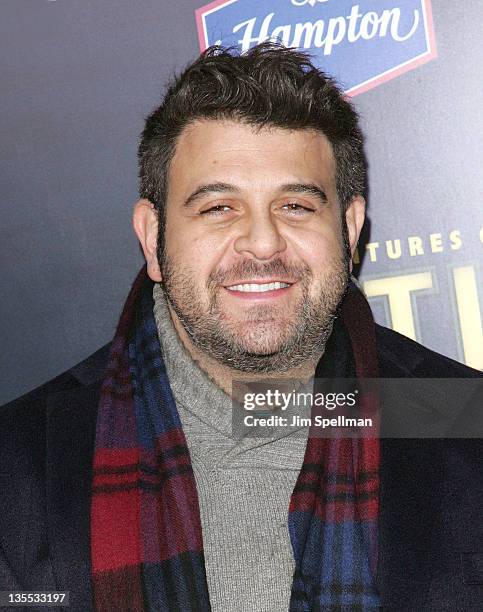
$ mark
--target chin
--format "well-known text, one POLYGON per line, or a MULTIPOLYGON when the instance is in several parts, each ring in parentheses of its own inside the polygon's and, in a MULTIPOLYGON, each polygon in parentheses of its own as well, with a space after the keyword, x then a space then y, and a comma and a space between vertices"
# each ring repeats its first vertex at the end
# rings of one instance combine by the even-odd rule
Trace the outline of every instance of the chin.
POLYGON ((231 335, 243 345, 256 347, 275 346, 274 350, 282 346, 288 337, 282 331, 288 328, 288 324, 281 325, 280 319, 276 321, 247 322, 231 327, 231 335))
POLYGON ((274 338, 274 334, 266 335, 262 333, 257 333, 255 336, 253 333, 247 336, 238 335, 237 342, 238 346, 241 351, 255 356, 267 356, 276 354, 282 351, 288 340, 287 338, 278 336, 274 338))

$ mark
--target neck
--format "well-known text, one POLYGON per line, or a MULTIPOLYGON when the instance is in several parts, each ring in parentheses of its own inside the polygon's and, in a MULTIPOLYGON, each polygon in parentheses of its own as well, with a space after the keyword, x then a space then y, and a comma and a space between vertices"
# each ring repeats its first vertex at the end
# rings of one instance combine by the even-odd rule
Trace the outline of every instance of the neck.
POLYGON ((206 353, 197 348, 193 343, 170 304, 168 304, 170 315, 174 326, 185 348, 192 358, 214 383, 230 396, 232 396, 232 384, 234 380, 238 381, 263 380, 275 379, 280 380, 290 379, 295 380, 301 384, 305 383, 314 376, 315 370, 322 353, 315 359, 307 361, 289 370, 282 372, 264 373, 256 374, 240 371, 225 365, 213 359, 206 353))

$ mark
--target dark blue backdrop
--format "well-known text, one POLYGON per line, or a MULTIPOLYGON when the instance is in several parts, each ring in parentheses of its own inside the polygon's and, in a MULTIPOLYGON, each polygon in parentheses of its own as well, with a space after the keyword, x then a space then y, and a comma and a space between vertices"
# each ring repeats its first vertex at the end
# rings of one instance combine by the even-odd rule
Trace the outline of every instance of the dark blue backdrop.
MULTIPOLYGON (((19 395, 78 362, 111 338, 123 300, 142 259, 130 225, 132 206, 137 197, 136 147, 144 116, 159 102, 166 79, 198 54, 199 45, 195 11, 205 3, 193 0, 115 0, 4 0, 0 5, 1 107, 1 269, 2 383, 0 403, 19 395)), ((378 320, 413 335, 429 347, 483 369, 481 342, 481 272, 477 264, 481 251, 482 155, 481 140, 483 97, 481 29, 483 6, 480 0, 458 2, 432 1, 437 57, 354 98, 362 117, 370 166, 370 246, 364 258, 361 281, 382 280, 365 286, 369 293, 381 294, 371 300, 378 320), (408 292, 417 283, 421 290, 408 292)), ((404 6, 404 0, 393 0, 393 6, 404 6)), ((324 2, 313 8, 324 11, 324 2)))

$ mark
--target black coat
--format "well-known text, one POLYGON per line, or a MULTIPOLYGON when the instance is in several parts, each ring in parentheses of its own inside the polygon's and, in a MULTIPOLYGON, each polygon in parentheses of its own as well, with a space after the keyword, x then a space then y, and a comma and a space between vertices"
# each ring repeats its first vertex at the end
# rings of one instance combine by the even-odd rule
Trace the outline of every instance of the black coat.
MULTIPOLYGON (((87 359, 51 381, 0 409, 0 590, 70 590, 70 612, 86 612, 92 610, 90 578, 90 511, 91 467, 100 387, 109 349, 108 344, 87 359)), ((382 439, 381 444, 381 478, 377 583, 385 610, 474 612, 483 610, 483 486, 482 445, 480 440, 382 439)), ((378 359, 381 378, 472 377, 479 373, 425 348, 390 330, 377 326, 378 359)))

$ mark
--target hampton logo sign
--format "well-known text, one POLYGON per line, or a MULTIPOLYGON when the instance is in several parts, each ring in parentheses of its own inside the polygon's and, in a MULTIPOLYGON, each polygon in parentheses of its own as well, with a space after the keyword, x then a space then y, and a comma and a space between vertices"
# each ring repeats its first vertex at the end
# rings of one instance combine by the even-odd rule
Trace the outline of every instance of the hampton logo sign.
POLYGON ((302 49, 310 53, 319 67, 337 78, 349 95, 355 95, 370 89, 436 57, 436 52, 431 11, 431 0, 358 0, 306 0, 217 0, 196 10, 196 15, 200 47, 202 51, 212 44, 221 44, 227 46, 238 46, 243 52, 262 41, 277 40, 286 46, 302 49))

